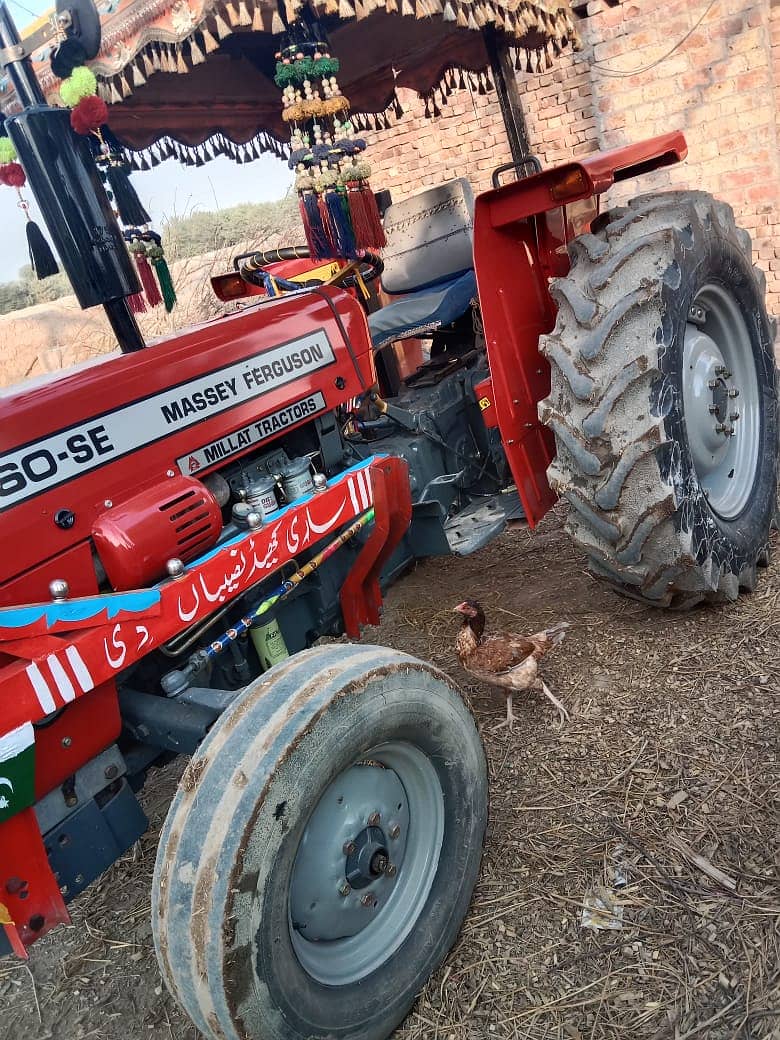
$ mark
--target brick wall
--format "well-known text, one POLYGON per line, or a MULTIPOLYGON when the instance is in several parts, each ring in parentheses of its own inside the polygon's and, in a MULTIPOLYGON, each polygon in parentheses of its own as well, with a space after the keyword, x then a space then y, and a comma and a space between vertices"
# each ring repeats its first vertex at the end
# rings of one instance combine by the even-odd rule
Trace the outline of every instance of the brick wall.
MULTIPOLYGON (((780 315, 780 161, 778 119, 780 108, 780 0, 715 0, 700 25, 695 25, 707 6, 706 0, 594 0, 578 6, 584 49, 578 54, 565 53, 548 72, 517 76, 532 149, 546 165, 602 148, 609 148, 675 129, 683 129, 689 144, 688 162, 621 185, 610 193, 609 202, 618 203, 635 194, 658 188, 691 187, 709 191, 729 202, 754 239, 754 258, 767 273, 769 311, 780 315), (669 51, 688 33, 688 38, 669 55, 669 51)), ((425 119, 422 102, 409 91, 400 92, 405 114, 393 130, 371 135, 372 184, 391 188, 398 199, 433 183, 456 176, 467 176, 479 192, 489 187, 491 169, 510 158, 494 91, 485 95, 466 89, 453 92, 438 119, 425 119)))

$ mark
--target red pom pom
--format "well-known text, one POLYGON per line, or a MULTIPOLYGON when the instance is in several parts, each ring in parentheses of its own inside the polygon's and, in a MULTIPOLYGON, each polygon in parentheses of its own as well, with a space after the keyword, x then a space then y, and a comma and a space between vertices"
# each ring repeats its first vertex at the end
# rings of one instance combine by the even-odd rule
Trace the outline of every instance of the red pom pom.
POLYGON ((91 95, 84 98, 72 109, 70 119, 73 130, 80 135, 88 135, 108 121, 108 111, 106 103, 97 95, 91 95))
POLYGON ((26 176, 22 167, 19 163, 12 162, 0 165, 0 183, 10 187, 19 188, 23 187, 26 182, 26 176))

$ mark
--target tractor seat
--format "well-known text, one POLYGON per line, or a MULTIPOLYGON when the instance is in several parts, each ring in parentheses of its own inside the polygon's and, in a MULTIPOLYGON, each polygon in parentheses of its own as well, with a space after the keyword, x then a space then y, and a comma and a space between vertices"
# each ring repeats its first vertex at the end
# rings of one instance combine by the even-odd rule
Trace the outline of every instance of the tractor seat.
POLYGON ((421 335, 452 323, 464 313, 477 293, 475 273, 471 270, 453 279, 407 295, 371 314, 368 321, 374 348, 379 349, 394 341, 421 335))
POLYGON ((388 293, 402 297, 370 315, 368 320, 374 348, 378 349, 394 341, 421 335, 450 324, 466 312, 477 293, 473 262, 473 195, 469 182, 460 178, 432 188, 388 208, 385 214, 384 226, 387 242, 383 254, 382 288, 388 293))

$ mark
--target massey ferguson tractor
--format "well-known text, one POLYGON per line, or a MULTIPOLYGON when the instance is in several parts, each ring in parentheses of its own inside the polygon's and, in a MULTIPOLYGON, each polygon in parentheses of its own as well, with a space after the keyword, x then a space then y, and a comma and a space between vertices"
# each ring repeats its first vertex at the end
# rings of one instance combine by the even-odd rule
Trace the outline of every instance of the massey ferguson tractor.
POLYGON ((163 978, 202 1034, 214 1040, 382 1040, 400 1022, 458 934, 477 878, 487 814, 486 764, 475 723, 449 678, 428 663, 379 645, 317 641, 378 622, 383 588, 423 555, 474 553, 521 515, 534 528, 560 496, 568 503, 568 529, 596 574, 622 594, 663 609, 734 600, 768 563, 776 499, 778 424, 773 332, 764 304, 764 280, 729 206, 700 191, 649 195, 602 213, 599 199, 613 184, 686 158, 679 132, 548 169, 518 163, 515 181, 473 199, 467 182, 456 180, 385 208, 385 253, 342 259, 325 271, 299 247, 241 258, 214 286, 232 308, 217 319, 145 346, 125 301, 138 285, 91 156, 61 110, 44 105, 5 16, 5 62, 26 109, 5 123, 82 305, 105 305, 120 351, 2 392, 0 407, 0 948, 19 955, 68 916, 67 905, 142 835, 148 825, 137 793, 175 755, 191 756, 160 837, 152 897, 154 939, 163 978), (375 278, 393 301, 368 314, 359 284, 375 278))

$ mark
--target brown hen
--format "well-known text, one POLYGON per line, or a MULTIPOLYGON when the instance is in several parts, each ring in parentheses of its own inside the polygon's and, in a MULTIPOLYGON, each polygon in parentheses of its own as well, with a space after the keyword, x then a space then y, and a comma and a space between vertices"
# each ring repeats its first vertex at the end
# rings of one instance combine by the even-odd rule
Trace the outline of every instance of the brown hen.
POLYGON ((488 684, 503 688, 507 701, 507 718, 495 728, 506 726, 511 730, 516 718, 512 710, 513 692, 539 689, 556 707, 563 721, 569 718, 566 708, 551 692, 539 675, 539 660, 551 649, 563 640, 568 623, 564 622, 526 637, 500 632, 485 637, 485 613, 475 600, 466 600, 453 609, 463 615, 463 621, 456 640, 456 648, 459 660, 466 671, 488 684))

